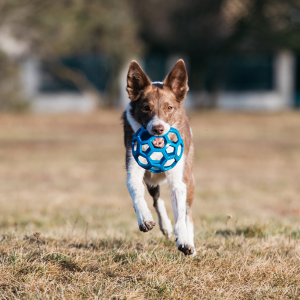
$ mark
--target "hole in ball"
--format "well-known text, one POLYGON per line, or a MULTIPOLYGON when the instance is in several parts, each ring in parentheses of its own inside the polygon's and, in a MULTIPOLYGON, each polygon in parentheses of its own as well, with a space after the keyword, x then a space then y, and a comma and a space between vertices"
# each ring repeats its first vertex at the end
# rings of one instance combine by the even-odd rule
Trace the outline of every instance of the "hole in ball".
POLYGON ((169 133, 168 136, 168 137, 171 141, 176 142, 178 141, 177 135, 173 133, 169 133))
POLYGON ((142 147, 142 151, 145 152, 148 150, 149 146, 148 144, 143 144, 142 147))
POLYGON ((181 144, 180 146, 179 144, 177 151, 177 155, 180 156, 182 148, 181 144))
POLYGON ((175 151, 174 147, 173 146, 169 146, 166 150, 166 152, 170 154, 170 153, 174 153, 175 151))
POLYGON ((171 159, 167 161, 165 165, 165 167, 166 167, 170 166, 174 163, 175 159, 171 159))
POLYGON ((148 165, 148 163, 147 159, 141 156, 138 156, 138 158, 139 162, 146 165, 147 163, 148 165))
POLYGON ((163 158, 163 154, 160 152, 155 152, 151 154, 150 158, 155 161, 159 161, 163 158))

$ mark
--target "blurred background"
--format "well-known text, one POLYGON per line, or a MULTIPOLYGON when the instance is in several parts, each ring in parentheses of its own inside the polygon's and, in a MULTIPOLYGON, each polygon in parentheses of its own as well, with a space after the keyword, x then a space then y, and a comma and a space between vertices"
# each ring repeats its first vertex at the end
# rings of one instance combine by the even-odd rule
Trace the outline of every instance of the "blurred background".
POLYGON ((0 109, 16 111, 55 112, 89 112, 101 107, 125 107, 129 100, 125 93, 126 73, 130 60, 135 59, 140 63, 153 81, 162 80, 178 58, 184 58, 188 68, 190 91, 186 104, 187 108, 209 108, 263 110, 282 110, 300 107, 300 0, 184 0, 148 0, 144 1, 132 0, 42 0, 1 0, 0 7, 0 109))
MULTIPOLYGON (((300 195, 300 95, 300 0, 4 0, 0 0, 0 295, 1 299, 51 299, 55 298, 72 299, 207 299, 299 299, 300 195), (132 59, 137 60, 153 81, 162 81, 179 58, 183 58, 187 66, 190 90, 185 103, 195 146, 194 176, 195 180, 195 200, 192 208, 195 227, 195 242, 199 259, 184 261, 173 240, 165 240, 158 226, 146 234, 140 232, 130 196, 127 190, 121 114, 129 102, 125 89, 127 70, 132 59)), ((161 195, 173 225, 174 221, 168 185, 161 187, 161 195)), ((158 225, 158 220, 150 196, 146 193, 146 201, 158 225)))
MULTIPOLYGON (((171 0, 43 0, 1 0, 0 5, 0 228, 12 227, 16 223, 44 229, 62 226, 63 231, 78 218, 83 229, 87 221, 91 228, 135 229, 139 235, 131 200, 127 191, 121 118, 122 109, 130 102, 125 90, 128 65, 133 58, 139 62, 153 81, 163 80, 178 58, 184 58, 188 69, 190 90, 185 103, 194 136, 195 152, 194 171, 196 182, 194 213, 196 235, 205 227, 202 220, 223 220, 227 213, 237 216, 240 223, 247 224, 264 216, 293 223, 299 214, 300 141, 299 137, 300 119, 296 108, 300 106, 300 1, 292 0, 171 0), (23 114, 16 114, 11 112, 28 112, 23 114)), ((162 191, 165 200, 170 196, 166 186, 162 191)), ((166 206, 171 213, 170 200, 166 206)), ((160 235, 159 229, 152 234, 160 235)))

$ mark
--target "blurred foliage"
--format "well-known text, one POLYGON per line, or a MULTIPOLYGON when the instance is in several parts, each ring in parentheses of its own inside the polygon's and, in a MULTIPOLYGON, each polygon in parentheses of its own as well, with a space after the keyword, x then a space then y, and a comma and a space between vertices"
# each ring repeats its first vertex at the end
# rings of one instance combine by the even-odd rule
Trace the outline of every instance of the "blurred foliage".
MULTIPOLYGON (((281 49, 286 48, 300 52, 300 0, 184 0, 150 0, 144 1, 132 0, 3 0, 0 3, 0 31, 5 30, 18 39, 26 43, 30 52, 49 62, 59 61, 61 57, 91 54, 100 54, 108 58, 110 62, 111 74, 108 84, 109 98, 105 101, 112 103, 117 98, 118 84, 117 79, 119 72, 123 65, 128 59, 142 54, 146 51, 152 54, 159 53, 167 56, 173 53, 183 55, 189 58, 190 83, 194 88, 203 89, 203 78, 205 71, 212 60, 224 61, 228 55, 240 53, 273 53, 281 49)), ((88 86, 83 81, 76 86, 88 86)), ((224 66, 220 63, 220 75, 224 66)), ((215 81, 221 80, 215 75, 215 81)), ((74 78, 79 76, 70 76, 74 78)))
POLYGON ((137 53, 142 49, 142 44, 136 37, 137 27, 131 16, 131 11, 127 1, 119 0, 44 0, 46 1, 34 0, 27 1, 19 0, 9 0, 2 3, 2 23, 8 25, 14 36, 27 42, 30 46, 30 50, 45 58, 55 58, 67 55, 72 55, 89 52, 96 52, 109 55, 116 58, 122 62, 127 57, 137 53))
POLYGON ((130 0, 135 8, 136 16, 141 24, 140 31, 141 37, 149 47, 150 52, 163 53, 167 55, 174 53, 189 56, 190 66, 190 81, 201 89, 201 75, 211 60, 224 59, 230 54, 245 53, 272 53, 285 48, 300 52, 300 0, 201 0, 187 0, 183 1, 177 0, 154 0, 148 1, 130 0))
POLYGON ((18 69, 18 64, 7 57, 7 56, 0 52, 0 67, 1 65, 0 72, 0 110, 7 111, 11 111, 22 112, 27 110, 30 104, 23 98, 20 85, 18 80, 15 79, 19 76, 18 69))
MULTIPOLYGON (((137 37, 137 26, 132 15, 128 1, 118 0, 44 0, 46 1, 34 0, 27 1, 19 0, 1 1, 1 15, 0 28, 9 29, 9 33, 18 39, 27 43, 28 51, 44 60, 57 63, 61 57, 72 55, 85 55, 91 53, 97 53, 110 58, 110 63, 111 79, 108 85, 108 98, 107 102, 112 102, 116 97, 118 86, 118 75, 121 67, 128 58, 140 54, 143 48, 143 44, 137 37)), ((74 83, 78 86, 88 85, 74 83)), ((72 80, 73 76, 68 79, 72 80)))
POLYGON ((168 53, 185 53, 192 57, 201 57, 213 55, 223 52, 254 51, 273 51, 284 47, 300 51, 300 0, 205 0, 201 1, 193 0, 182 1, 178 0, 168 0, 162 1, 158 0, 146 1, 131 0, 135 8, 136 16, 141 21, 141 35, 153 51, 164 51, 168 53))

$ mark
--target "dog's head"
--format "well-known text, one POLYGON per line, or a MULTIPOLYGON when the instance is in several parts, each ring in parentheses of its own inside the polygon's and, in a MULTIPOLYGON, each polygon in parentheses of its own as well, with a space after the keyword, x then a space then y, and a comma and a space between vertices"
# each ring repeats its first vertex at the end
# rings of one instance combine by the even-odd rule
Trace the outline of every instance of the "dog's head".
MULTIPOLYGON (((132 61, 129 68, 127 78, 127 91, 131 101, 132 113, 134 119, 142 125, 146 126, 148 132, 152 135, 160 136, 166 134, 174 124, 183 118, 183 100, 185 99, 188 89, 186 68, 183 60, 178 60, 174 67, 163 82, 154 82, 152 83, 140 66, 136 61, 132 61)), ((158 144, 160 139, 156 139, 158 144)))

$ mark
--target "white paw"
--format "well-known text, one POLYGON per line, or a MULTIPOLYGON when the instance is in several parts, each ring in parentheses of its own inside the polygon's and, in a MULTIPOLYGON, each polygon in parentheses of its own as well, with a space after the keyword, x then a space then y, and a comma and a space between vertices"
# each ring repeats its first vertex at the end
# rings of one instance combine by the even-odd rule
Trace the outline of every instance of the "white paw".
POLYGON ((195 252, 195 248, 192 246, 188 244, 182 244, 178 245, 177 243, 178 247, 178 250, 182 252, 186 255, 194 255, 195 252))
POLYGON ((165 237, 169 239, 172 238, 173 234, 173 230, 171 221, 168 218, 167 220, 161 221, 159 225, 160 225, 160 228, 162 232, 165 236, 165 237))
POLYGON ((156 224, 157 223, 153 220, 148 220, 150 221, 143 221, 140 225, 139 223, 139 227, 140 231, 145 232, 147 232, 153 229, 156 224))
POLYGON ((146 212, 143 214, 139 213, 138 215, 137 213, 139 227, 140 231, 145 232, 147 232, 153 229, 156 224, 156 223, 153 218, 151 213, 150 210, 146 211, 147 210, 143 211, 146 212))

